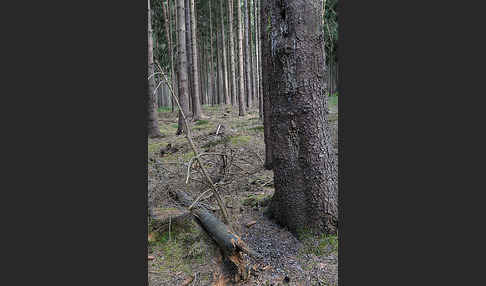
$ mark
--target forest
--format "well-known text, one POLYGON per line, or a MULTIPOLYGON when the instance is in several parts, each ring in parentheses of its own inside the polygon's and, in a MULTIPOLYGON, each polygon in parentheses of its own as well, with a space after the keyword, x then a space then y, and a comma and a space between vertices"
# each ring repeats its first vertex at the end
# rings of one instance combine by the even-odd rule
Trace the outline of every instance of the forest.
POLYGON ((338 34, 338 0, 148 0, 147 22, 148 52, 147 132, 148 138, 148 285, 338 285, 338 246, 339 242, 338 195, 338 87, 339 83, 338 34))

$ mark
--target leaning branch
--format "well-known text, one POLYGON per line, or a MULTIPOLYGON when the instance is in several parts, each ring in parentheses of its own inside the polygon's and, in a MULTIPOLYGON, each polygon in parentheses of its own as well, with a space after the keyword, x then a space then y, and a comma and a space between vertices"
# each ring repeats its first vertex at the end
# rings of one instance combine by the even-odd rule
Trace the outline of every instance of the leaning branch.
POLYGON ((168 87, 169 87, 170 93, 172 97, 176 102, 179 108, 179 110, 182 116, 186 127, 185 134, 190 146, 193 151, 195 155, 195 160, 199 163, 201 172, 208 181, 210 185, 212 191, 216 198, 218 204, 222 212, 223 218, 225 222, 229 227, 230 229, 232 228, 231 223, 229 219, 227 210, 216 187, 203 164, 200 159, 200 154, 195 146, 193 141, 191 137, 191 133, 187 119, 180 104, 178 99, 173 90, 170 84, 164 71, 159 67, 159 68, 168 87))

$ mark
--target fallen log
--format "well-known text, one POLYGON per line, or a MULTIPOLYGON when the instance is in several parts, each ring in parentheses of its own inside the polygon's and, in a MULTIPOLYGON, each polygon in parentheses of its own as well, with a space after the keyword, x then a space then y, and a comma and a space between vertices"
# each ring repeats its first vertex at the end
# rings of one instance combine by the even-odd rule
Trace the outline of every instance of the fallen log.
MULTIPOLYGON (((216 243, 227 258, 236 265, 240 277, 244 280, 248 279, 249 269, 248 265, 245 261, 242 252, 257 260, 263 258, 257 253, 249 248, 246 244, 237 234, 232 231, 214 215, 199 204, 196 204, 191 210, 191 212, 199 224, 205 231, 216 243)), ((189 207, 193 201, 189 195, 181 191, 176 191, 175 194, 177 198, 184 206, 189 207)))

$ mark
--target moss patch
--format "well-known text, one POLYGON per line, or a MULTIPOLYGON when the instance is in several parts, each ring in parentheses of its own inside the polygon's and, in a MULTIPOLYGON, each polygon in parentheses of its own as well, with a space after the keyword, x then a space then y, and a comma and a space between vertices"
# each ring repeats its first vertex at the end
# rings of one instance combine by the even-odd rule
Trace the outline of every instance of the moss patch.
POLYGON ((329 235, 323 234, 316 236, 311 232, 307 230, 298 230, 298 238, 303 242, 303 246, 300 250, 300 254, 310 254, 312 253, 318 256, 324 255, 328 255, 334 253, 338 251, 338 236, 334 235, 329 235))
POLYGON ((251 137, 246 135, 241 135, 239 136, 231 137, 230 142, 234 145, 245 145, 250 143, 251 137))
POLYGON ((270 196, 263 194, 256 194, 254 195, 249 195, 248 198, 243 199, 242 203, 246 206, 266 206, 268 203, 270 199, 270 196))
POLYGON ((254 131, 259 132, 264 132, 264 126, 257 126, 255 127, 254 127, 248 129, 254 131))

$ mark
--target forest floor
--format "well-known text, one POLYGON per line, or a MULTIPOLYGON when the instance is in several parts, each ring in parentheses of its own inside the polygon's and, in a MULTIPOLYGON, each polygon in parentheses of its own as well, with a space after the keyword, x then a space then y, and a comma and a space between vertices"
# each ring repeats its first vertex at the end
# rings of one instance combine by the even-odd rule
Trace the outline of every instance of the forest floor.
MULTIPOLYGON (((211 239, 190 217, 181 221, 171 222, 170 232, 165 229, 162 231, 149 219, 148 249, 150 258, 148 262, 149 286, 169 285, 338 285, 338 240, 336 236, 314 237, 306 233, 301 233, 298 238, 266 217, 264 213, 264 207, 273 193, 273 172, 263 169, 264 152, 263 125, 258 116, 258 110, 250 110, 245 117, 239 117, 236 108, 217 106, 203 106, 203 113, 207 118, 190 124, 193 131, 193 139, 200 152, 224 153, 229 155, 224 175, 217 184, 228 209, 234 229, 249 246, 263 256, 263 261, 257 262, 253 260, 249 280, 233 284, 229 263, 222 258, 218 248, 211 239)), ((194 198, 208 189, 197 169, 192 169, 187 185, 187 164, 194 154, 189 147, 184 136, 176 136, 177 124, 177 113, 159 112, 159 125, 164 137, 156 139, 149 139, 148 146, 149 153, 148 170, 148 203, 151 210, 155 209, 169 213, 184 209, 170 194, 170 190, 184 190, 194 198), (168 143, 174 147, 167 150, 168 143)), ((329 99, 330 112, 329 116, 333 145, 337 157, 337 96, 329 99)), ((203 157, 210 174, 217 177, 223 162, 220 155, 203 157)), ((221 218, 214 197, 207 195, 201 202, 217 216, 221 218)))

